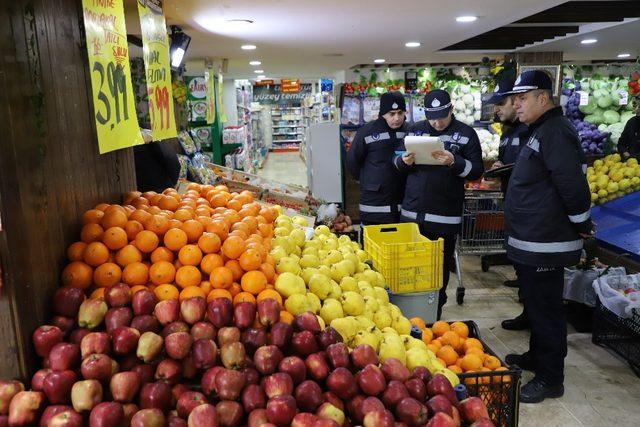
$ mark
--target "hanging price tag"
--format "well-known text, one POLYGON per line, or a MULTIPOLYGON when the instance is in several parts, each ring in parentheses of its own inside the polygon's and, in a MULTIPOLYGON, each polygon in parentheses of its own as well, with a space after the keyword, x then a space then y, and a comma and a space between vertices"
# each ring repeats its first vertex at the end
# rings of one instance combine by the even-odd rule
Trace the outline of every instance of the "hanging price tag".
POLYGON ((161 0, 137 0, 141 25, 149 107, 153 138, 155 141, 176 137, 177 133, 175 121, 170 67, 169 44, 165 19, 163 12, 161 0))
POLYGON ((627 90, 623 89, 620 89, 619 92, 620 97, 619 104, 619 105, 623 106, 628 104, 628 98, 629 94, 627 90))
POLYGON ((100 154, 143 143, 136 115, 130 69, 127 38, 123 5, 123 0, 82 0, 93 97, 93 101, 100 154))
POLYGON ((583 91, 578 91, 578 92, 580 96, 579 106, 588 105, 589 98, 589 94, 587 92, 583 91))

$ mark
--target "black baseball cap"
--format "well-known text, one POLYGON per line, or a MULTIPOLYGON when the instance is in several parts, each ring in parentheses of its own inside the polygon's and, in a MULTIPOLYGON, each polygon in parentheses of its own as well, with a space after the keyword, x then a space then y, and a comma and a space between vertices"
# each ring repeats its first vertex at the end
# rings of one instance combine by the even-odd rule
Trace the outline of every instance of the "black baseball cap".
POLYGON ((513 78, 505 78, 497 81, 492 96, 486 101, 490 104, 495 104, 501 101, 510 96, 509 92, 513 90, 514 80, 513 78))
POLYGON ((553 90, 552 80, 547 73, 541 70, 529 70, 521 73, 517 78, 512 89, 508 94, 514 94, 525 93, 534 90, 553 90))
POLYGON ((424 101, 425 116, 429 120, 434 120, 446 117, 452 109, 452 105, 450 96, 446 91, 439 89, 435 89, 426 94, 424 101))

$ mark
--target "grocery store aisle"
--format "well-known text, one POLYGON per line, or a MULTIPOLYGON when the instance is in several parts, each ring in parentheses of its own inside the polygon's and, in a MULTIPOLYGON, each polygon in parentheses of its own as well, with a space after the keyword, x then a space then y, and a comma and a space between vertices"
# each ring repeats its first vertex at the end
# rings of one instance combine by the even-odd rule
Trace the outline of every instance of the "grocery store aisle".
POLYGON ((292 184, 307 187, 307 169, 298 152, 270 152, 263 168, 258 171, 258 175, 271 180, 286 184, 292 184))
MULTIPOLYGON (((625 362, 606 350, 593 344, 590 333, 578 333, 569 325, 568 344, 568 355, 565 361, 565 395, 559 399, 548 399, 537 405, 521 404, 520 409, 520 426, 526 427, 541 426, 556 426, 560 427, 587 426, 638 425, 637 416, 640 405, 640 382, 625 362)), ((455 275, 452 276, 448 293, 448 302, 443 311, 443 320, 464 320, 473 319, 479 326, 482 339, 503 359, 506 354, 514 352, 521 353, 528 349, 529 332, 504 331, 499 325, 502 320, 516 316, 522 311, 522 307, 517 301, 517 291, 503 286, 502 282, 507 278, 514 278, 512 267, 493 267, 486 274, 481 271, 479 257, 461 257, 466 292, 465 303, 459 307, 455 302, 457 281, 455 275)), ((523 372, 523 384, 531 379, 532 373, 523 372)))

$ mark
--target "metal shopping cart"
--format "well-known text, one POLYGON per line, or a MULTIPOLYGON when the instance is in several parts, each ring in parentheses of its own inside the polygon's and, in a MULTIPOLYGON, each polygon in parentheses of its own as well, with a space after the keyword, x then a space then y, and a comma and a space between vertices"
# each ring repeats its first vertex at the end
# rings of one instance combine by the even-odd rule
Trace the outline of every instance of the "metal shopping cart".
POLYGON ((454 255, 456 272, 458 280, 456 299, 459 305, 464 302, 465 288, 462 279, 459 256, 464 255, 482 255, 482 269, 485 273, 489 268, 489 261, 484 258, 505 253, 504 240, 504 195, 500 192, 472 190, 466 192, 463 206, 462 223, 462 231, 457 241, 454 255))

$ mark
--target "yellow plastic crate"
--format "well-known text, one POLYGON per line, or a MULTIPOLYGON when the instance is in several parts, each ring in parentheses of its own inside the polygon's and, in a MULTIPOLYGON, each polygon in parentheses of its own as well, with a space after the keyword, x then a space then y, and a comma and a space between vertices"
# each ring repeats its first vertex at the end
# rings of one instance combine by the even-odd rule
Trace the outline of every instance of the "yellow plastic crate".
POLYGON ((443 252, 444 240, 441 238, 436 241, 430 240, 420 234, 418 225, 414 223, 402 223, 370 226, 364 226, 364 249, 373 261, 374 268, 384 275, 393 293, 423 292, 438 290, 442 287, 443 261, 443 252))

